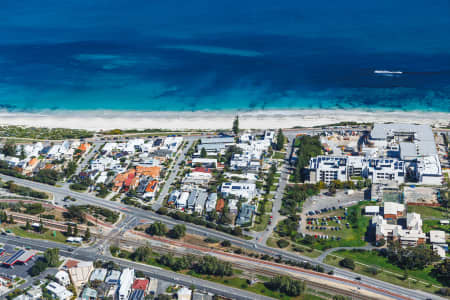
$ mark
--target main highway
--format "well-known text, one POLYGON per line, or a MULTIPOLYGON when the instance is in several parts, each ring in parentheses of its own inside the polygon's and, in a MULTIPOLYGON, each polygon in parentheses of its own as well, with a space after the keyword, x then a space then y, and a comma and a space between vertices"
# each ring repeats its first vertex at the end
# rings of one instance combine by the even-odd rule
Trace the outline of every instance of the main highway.
MULTIPOLYGON (((322 263, 316 259, 303 256, 279 249, 273 248, 266 245, 227 234, 205 227, 172 219, 171 217, 160 215, 154 212, 144 210, 117 202, 105 200, 85 193, 81 193, 73 191, 66 187, 59 187, 53 186, 0 174, 0 178, 5 181, 12 180, 21 185, 40 190, 53 193, 56 196, 62 198, 66 196, 70 196, 77 199, 76 203, 97 205, 117 211, 140 220, 159 221, 171 226, 178 224, 185 224, 189 233, 214 238, 220 240, 227 239, 237 246, 263 254, 267 254, 273 256, 279 256, 284 259, 300 262, 309 262, 315 265, 320 265, 324 267, 326 271, 333 270, 335 277, 350 280, 357 278, 361 278, 361 282, 372 287, 405 296, 411 299, 443 299, 441 297, 420 291, 408 289, 369 277, 322 263)), ((86 257, 92 258, 92 254, 86 257)), ((60 243, 58 247, 61 248, 60 243)))

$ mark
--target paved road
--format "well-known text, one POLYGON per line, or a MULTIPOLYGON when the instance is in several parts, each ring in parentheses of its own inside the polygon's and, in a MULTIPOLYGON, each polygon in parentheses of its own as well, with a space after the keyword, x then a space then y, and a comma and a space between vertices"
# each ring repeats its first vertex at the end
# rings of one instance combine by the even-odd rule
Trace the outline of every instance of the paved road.
POLYGON ((60 248, 60 255, 77 259, 90 261, 95 260, 112 261, 124 268, 132 268, 143 272, 148 276, 176 284, 180 284, 188 287, 193 286, 197 289, 202 290, 224 296, 229 298, 241 300, 250 300, 254 299, 263 300, 273 299, 271 298, 246 291, 189 276, 166 270, 156 267, 133 262, 99 254, 95 254, 92 249, 84 248, 86 249, 80 248, 73 252, 67 251, 72 247, 65 245, 48 241, 6 237, 0 236, 0 242, 1 242, 20 247, 29 246, 37 250, 44 251, 49 248, 60 248))
POLYGON ((369 245, 365 246, 359 247, 339 247, 328 249, 322 252, 322 253, 318 258, 317 256, 317 260, 322 262, 325 258, 325 257, 333 252, 341 250, 355 250, 353 249, 369 250, 376 249, 376 247, 369 245))
POLYGON ((317 259, 311 258, 283 250, 269 247, 264 244, 260 244, 210 229, 205 227, 179 221, 166 216, 162 216, 150 211, 145 211, 141 209, 125 205, 121 203, 105 200, 94 196, 76 192, 69 189, 47 185, 27 180, 20 179, 0 174, 0 178, 7 181, 12 180, 21 185, 43 190, 61 195, 68 195, 77 199, 81 203, 97 205, 114 210, 118 210, 127 215, 132 215, 139 219, 148 219, 154 221, 160 221, 171 226, 178 224, 186 224, 187 232, 197 235, 211 237, 220 240, 227 239, 237 246, 257 252, 274 256, 279 256, 285 259, 296 261, 306 261, 316 265, 318 264, 324 267, 326 271, 333 270, 335 275, 344 278, 352 280, 357 277, 361 277, 362 281, 375 287, 395 292, 400 293, 413 299, 443 299, 430 294, 414 290, 403 288, 389 283, 364 276, 358 274, 347 270, 341 269, 322 263, 317 259))
POLYGON ((177 176, 177 174, 180 168, 180 163, 184 161, 187 152, 193 143, 194 141, 198 139, 198 137, 192 138, 187 139, 188 145, 182 149, 180 154, 178 158, 175 162, 174 161, 171 170, 170 168, 171 173, 169 176, 168 180, 166 181, 162 190, 160 193, 156 203, 153 204, 153 209, 158 210, 162 205, 163 207, 163 202, 168 193, 169 189, 171 185, 175 180, 177 176))
POLYGON ((266 230, 256 236, 257 241, 261 244, 266 245, 268 239, 274 230, 277 224, 286 217, 280 215, 279 211, 282 204, 282 200, 284 193, 289 177, 289 162, 293 146, 294 139, 290 138, 288 142, 288 146, 286 150, 286 155, 281 168, 281 174, 278 188, 276 192, 274 197, 274 201, 272 209, 272 217, 271 224, 267 226, 266 230))

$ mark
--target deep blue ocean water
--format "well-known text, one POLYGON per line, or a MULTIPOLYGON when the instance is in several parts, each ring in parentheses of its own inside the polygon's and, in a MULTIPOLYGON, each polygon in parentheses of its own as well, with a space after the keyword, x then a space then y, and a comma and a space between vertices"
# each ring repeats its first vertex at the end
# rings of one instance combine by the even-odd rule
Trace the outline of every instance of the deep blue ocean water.
POLYGON ((246 1, 176 0, 100 0, 30 1, 2 0, 0 4, 0 108, 16 111, 34 111, 44 109, 96 109, 162 111, 283 109, 300 108, 346 108, 368 110, 417 110, 450 112, 450 2, 446 0, 422 1, 354 1, 297 1, 250 0, 246 1), (372 72, 376 70, 402 70, 404 74, 396 76, 379 76, 372 72))

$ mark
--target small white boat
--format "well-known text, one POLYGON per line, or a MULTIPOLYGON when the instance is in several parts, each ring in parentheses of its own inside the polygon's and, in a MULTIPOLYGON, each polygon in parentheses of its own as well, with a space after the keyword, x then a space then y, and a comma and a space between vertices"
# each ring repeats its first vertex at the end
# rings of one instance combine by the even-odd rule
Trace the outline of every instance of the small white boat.
POLYGON ((403 72, 401 71, 397 71, 381 70, 375 70, 374 73, 377 74, 403 74, 403 72))

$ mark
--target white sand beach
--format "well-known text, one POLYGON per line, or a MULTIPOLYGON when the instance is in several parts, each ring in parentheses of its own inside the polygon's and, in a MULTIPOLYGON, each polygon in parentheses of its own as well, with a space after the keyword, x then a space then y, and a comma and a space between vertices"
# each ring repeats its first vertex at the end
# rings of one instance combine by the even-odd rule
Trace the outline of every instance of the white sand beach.
POLYGON ((17 125, 56 128, 72 128, 92 130, 106 130, 118 128, 123 129, 147 129, 151 128, 172 129, 221 129, 230 128, 235 115, 239 115, 241 128, 246 129, 281 128, 291 128, 297 126, 308 127, 336 123, 344 121, 367 122, 383 123, 390 122, 428 124, 437 127, 449 126, 450 120, 450 113, 429 112, 377 111, 335 110, 278 110, 244 111, 209 111, 187 112, 164 112, 108 111, 99 110, 91 111, 62 111, 41 111, 35 113, 0 111, 0 125, 17 125))

